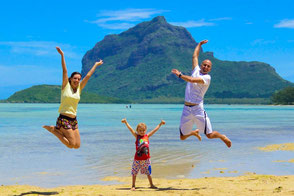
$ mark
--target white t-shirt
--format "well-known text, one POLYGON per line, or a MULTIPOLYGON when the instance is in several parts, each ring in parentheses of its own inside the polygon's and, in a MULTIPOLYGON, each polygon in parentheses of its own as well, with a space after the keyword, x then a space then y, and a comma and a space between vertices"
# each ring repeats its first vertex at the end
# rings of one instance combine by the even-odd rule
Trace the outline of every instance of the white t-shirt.
POLYGON ((200 66, 199 68, 198 64, 192 72, 191 77, 199 77, 203 79, 204 83, 205 84, 193 83, 187 82, 185 93, 185 101, 188 102, 198 104, 202 104, 204 96, 209 87, 211 79, 210 75, 206 74, 202 74, 200 71, 200 66))

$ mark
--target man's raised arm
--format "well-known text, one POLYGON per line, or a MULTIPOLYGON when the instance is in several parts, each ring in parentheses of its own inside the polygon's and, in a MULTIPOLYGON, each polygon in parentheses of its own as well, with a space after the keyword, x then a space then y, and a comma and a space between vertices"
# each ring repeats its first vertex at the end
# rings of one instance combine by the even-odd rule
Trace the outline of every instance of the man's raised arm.
POLYGON ((208 42, 208 40, 204 40, 200 42, 199 42, 194 51, 192 59, 192 70, 196 69, 195 68, 198 64, 198 60, 200 49, 202 45, 208 42))

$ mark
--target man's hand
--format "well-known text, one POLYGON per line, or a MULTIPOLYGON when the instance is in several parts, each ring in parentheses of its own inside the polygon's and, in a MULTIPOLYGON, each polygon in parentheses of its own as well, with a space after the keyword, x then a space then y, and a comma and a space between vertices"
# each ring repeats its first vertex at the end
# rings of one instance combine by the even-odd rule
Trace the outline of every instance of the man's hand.
POLYGON ((63 56, 64 54, 62 50, 61 51, 60 47, 57 46, 56 48, 59 54, 63 56))
POLYGON ((161 125, 165 125, 165 121, 163 120, 161 120, 160 125, 161 127, 161 125))
POLYGON ((99 66, 103 64, 103 60, 99 59, 101 60, 99 62, 95 62, 95 66, 99 66))
POLYGON ((180 71, 176 69, 172 69, 172 71, 171 72, 177 76, 178 78, 181 73, 180 71))
POLYGON ((209 41, 207 40, 203 40, 198 44, 202 45, 207 43, 209 41))
POLYGON ((122 123, 126 123, 126 121, 127 123, 126 118, 125 118, 121 120, 122 123))

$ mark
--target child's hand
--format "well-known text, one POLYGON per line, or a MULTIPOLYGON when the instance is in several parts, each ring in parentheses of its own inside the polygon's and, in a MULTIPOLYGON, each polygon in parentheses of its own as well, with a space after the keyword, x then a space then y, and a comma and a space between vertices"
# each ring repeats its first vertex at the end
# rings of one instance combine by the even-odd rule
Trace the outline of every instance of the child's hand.
POLYGON ((161 120, 160 125, 164 125, 165 123, 165 121, 163 120, 161 120))
POLYGON ((126 123, 126 121, 127 123, 126 118, 125 118, 121 120, 122 123, 126 123))

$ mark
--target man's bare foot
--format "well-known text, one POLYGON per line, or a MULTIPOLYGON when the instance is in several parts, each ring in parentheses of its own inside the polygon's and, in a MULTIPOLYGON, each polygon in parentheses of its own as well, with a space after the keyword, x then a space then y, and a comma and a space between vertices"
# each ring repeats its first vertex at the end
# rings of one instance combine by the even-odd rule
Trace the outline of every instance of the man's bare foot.
POLYGON ((53 133, 54 129, 54 126, 49 126, 46 125, 42 127, 44 128, 50 132, 53 133))
POLYGON ((227 135, 222 135, 224 136, 222 140, 227 146, 229 149, 231 147, 232 143, 228 137, 225 136, 227 135))
POLYGON ((136 190, 135 187, 133 187, 129 190, 134 191, 136 190))
POLYGON ((154 185, 152 185, 148 188, 154 189, 158 189, 159 188, 154 185))
POLYGON ((202 139, 200 135, 199 134, 199 129, 195 129, 197 130, 192 131, 192 134, 197 137, 200 142, 202 139))

